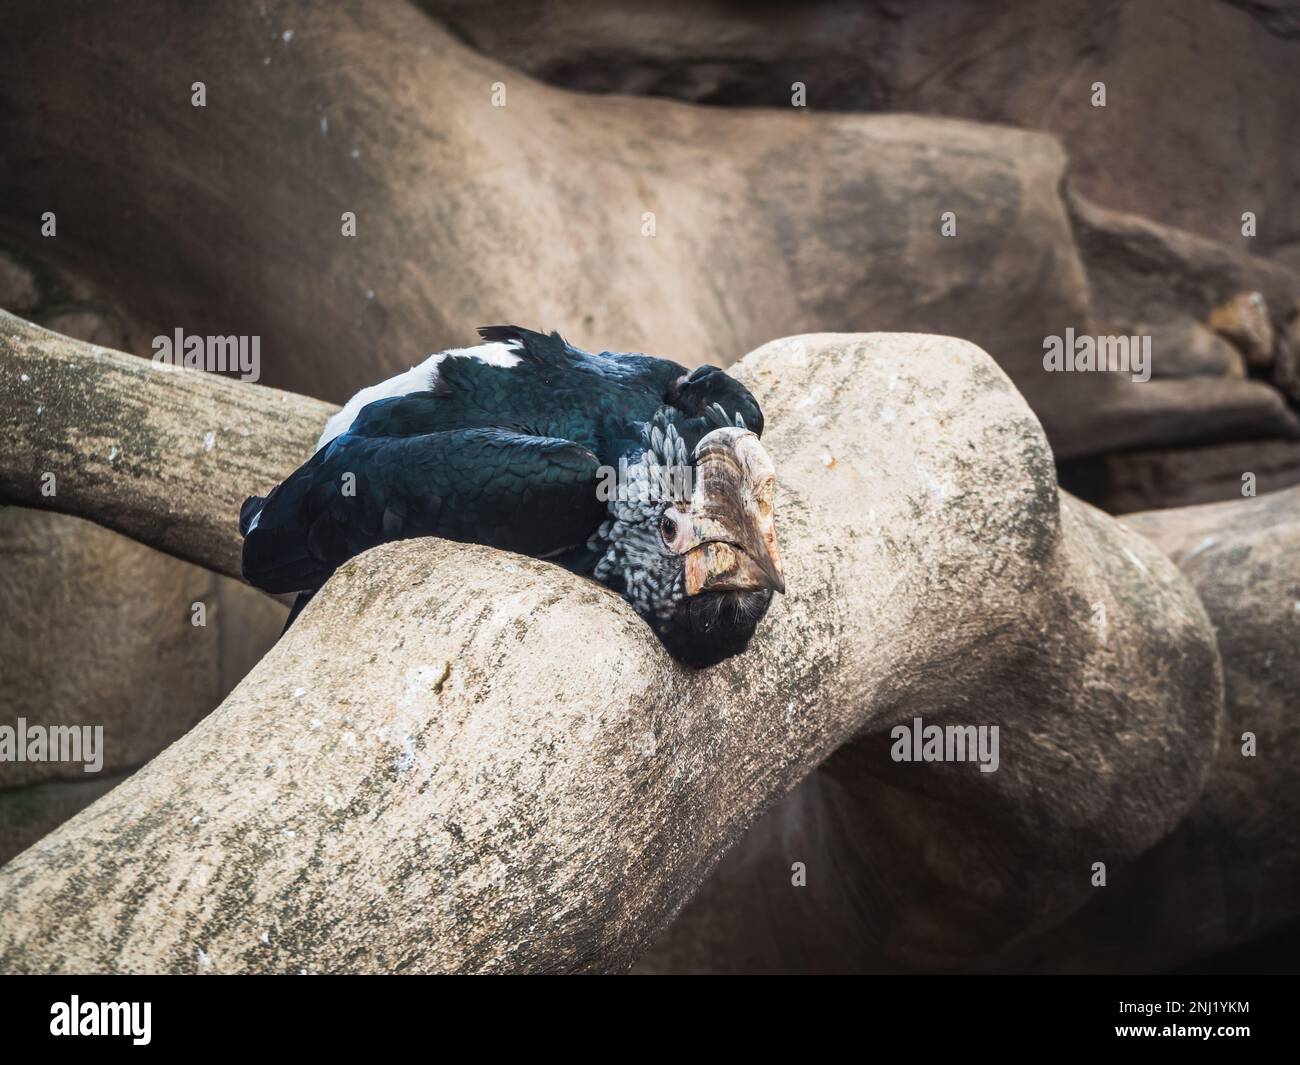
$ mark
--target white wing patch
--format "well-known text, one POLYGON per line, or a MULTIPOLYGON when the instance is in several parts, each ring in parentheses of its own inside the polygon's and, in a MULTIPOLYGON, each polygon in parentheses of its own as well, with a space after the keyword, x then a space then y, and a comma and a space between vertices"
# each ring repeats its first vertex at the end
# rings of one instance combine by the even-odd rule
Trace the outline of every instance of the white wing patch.
POLYGON ((453 349, 433 354, 417 366, 376 385, 362 389, 352 397, 340 412, 330 418, 316 446, 317 451, 350 428, 362 408, 375 401, 430 389, 434 386, 439 365, 445 358, 473 358, 490 365, 508 368, 517 365, 520 361, 517 342, 494 342, 467 348, 453 349))

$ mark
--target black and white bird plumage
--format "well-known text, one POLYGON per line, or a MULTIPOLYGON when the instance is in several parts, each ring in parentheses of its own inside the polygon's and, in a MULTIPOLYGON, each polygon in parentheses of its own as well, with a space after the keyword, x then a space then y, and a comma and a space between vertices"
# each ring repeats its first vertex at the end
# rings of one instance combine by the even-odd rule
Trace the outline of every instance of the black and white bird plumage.
POLYGON ((772 513, 773 466, 760 442, 763 417, 748 389, 714 366, 688 371, 678 363, 641 354, 581 351, 561 338, 513 326, 481 328, 482 345, 437 353, 407 372, 358 393, 327 424, 312 458, 265 497, 250 497, 241 508, 244 577, 268 592, 301 592, 298 610, 345 560, 379 543, 418 536, 438 536, 547 558, 616 590, 648 622, 674 656, 690 665, 709 665, 744 650, 776 591, 785 590, 772 513))

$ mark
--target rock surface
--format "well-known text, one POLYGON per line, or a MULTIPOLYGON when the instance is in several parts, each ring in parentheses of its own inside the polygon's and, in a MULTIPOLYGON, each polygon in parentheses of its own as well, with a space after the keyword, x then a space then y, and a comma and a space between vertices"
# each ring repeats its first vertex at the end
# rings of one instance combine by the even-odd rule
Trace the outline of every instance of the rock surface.
POLYGON ((1208 326, 1231 343, 1242 352, 1249 366, 1259 369, 1267 368, 1273 360, 1274 333, 1266 301, 1260 292, 1237 294, 1212 310, 1207 320, 1208 326))
POLYGON ((298 0, 230 12, 147 0, 129 34, 110 11, 91 4, 71 9, 61 34, 48 34, 46 5, 23 0, 10 11, 7 31, 27 66, 63 70, 66 76, 27 85, 0 117, 0 137, 20 164, 0 172, 0 228, 20 232, 52 197, 66 204, 57 239, 27 238, 45 255, 69 261, 115 296, 114 305, 152 334, 259 335, 263 382, 338 401, 442 347, 472 343, 476 326, 503 321, 561 330, 577 344, 725 365, 771 337, 828 329, 922 331, 961 335, 994 354, 1039 412, 1055 445, 1059 410, 1089 406, 1104 383, 1041 373, 1043 336, 1087 325, 1087 291, 1059 191, 1066 158, 1049 136, 941 119, 702 109, 667 101, 591 97, 538 84, 512 66, 514 56, 478 56, 410 5, 381 4, 360 23, 344 10, 298 0), (205 108, 192 107, 189 88, 198 68, 224 71, 205 108), (110 95, 91 90, 130 61, 134 75, 110 95), (151 158, 148 209, 141 203, 140 151, 151 158), (79 50, 77 40, 112 40, 113 49, 79 50), (357 215, 356 237, 340 233, 345 210, 357 215), (944 212, 955 215, 956 236, 943 236, 944 212), (503 85, 505 107, 492 106, 495 83, 503 85), (94 168, 69 164, 86 155, 98 160, 94 168))
POLYGON ((1099 202, 1244 248, 1272 249, 1300 233, 1300 166, 1287 117, 1300 112, 1300 82, 1294 76, 1300 45, 1294 4, 1247 0, 1160 0, 1100 7, 1089 0, 1016 0, 993 7, 929 0, 848 3, 826 0, 791 7, 704 0, 684 8, 671 0, 581 0, 559 6, 539 0, 419 0, 485 54, 504 56, 538 78, 585 91, 648 94, 716 104, 790 107, 793 82, 804 82, 809 107, 862 112, 889 111, 945 115, 1051 132, 1063 140, 1080 189, 1099 202), (1249 209, 1257 215, 1258 237, 1243 239, 1241 214, 1249 209), (1106 85, 1105 107, 1092 106, 1097 82, 1106 85))
MULTIPOLYGON (((967 939, 966 969, 1164 972, 1295 923, 1300 865, 1297 755, 1300 739, 1293 712, 1300 620, 1300 487, 1254 499, 1126 516, 1121 525, 1146 536, 1167 553, 1196 587, 1214 627, 1223 662, 1226 713, 1204 790, 1182 824, 1130 865, 1108 862, 1106 887, 1089 889, 1086 905, 1055 928, 1045 927, 982 956, 967 939), (1257 734, 1258 756, 1242 757, 1242 736, 1247 730, 1257 734)), ((641 964, 642 971, 894 971, 919 967, 897 955, 896 917, 917 895, 932 903, 923 885, 907 880, 895 852, 901 839, 931 840, 912 827, 918 797, 886 787, 868 761, 853 757, 869 740, 849 744, 755 825, 731 852, 641 964), (787 871, 794 859, 808 864, 808 889, 791 890, 787 871)), ((989 833, 973 812, 946 810, 955 830, 972 830, 971 852, 979 854, 989 833)), ((939 868, 951 868, 962 848, 943 836, 923 853, 939 868)), ((1030 854, 984 869, 968 857, 969 866, 993 878, 1034 866, 1030 854)), ((974 907, 978 928, 991 918, 986 908, 974 907)))
POLYGON ((1180 827, 1058 931, 1009 958, 1016 967, 1060 970, 1065 957, 1081 972, 1142 972, 1194 963, 1208 952, 1247 944, 1300 922, 1300 727, 1295 704, 1300 679, 1300 487, 1231 503, 1126 516, 1123 524, 1144 534, 1169 554, 1196 588, 1214 625, 1223 663, 1226 714, 1215 760, 1204 792, 1180 827), (1246 734, 1255 736, 1254 756, 1244 755, 1246 734))
MULTIPOLYGON (((779 110, 702 109, 662 100, 596 97, 543 86, 517 71, 528 49, 469 50, 413 6, 385 4, 360 25, 343 11, 295 0, 233 14, 153 2, 129 36, 108 11, 89 5, 70 11, 65 34, 46 34, 44 5, 24 0, 10 14, 10 35, 28 63, 67 71, 66 78, 26 86, 0 127, 22 164, 0 176, 0 229, 14 230, 52 196, 72 206, 56 240, 27 239, 115 294, 115 308, 153 333, 259 336, 264 381, 339 401, 385 374, 408 368, 431 350, 471 342, 475 326, 504 319, 563 330, 574 342, 724 365, 769 337, 826 329, 924 331, 964 336, 991 352, 1026 396, 1062 458, 1108 450, 1300 434, 1300 425, 1260 388, 1134 399, 1116 375, 1044 373, 1044 339, 1092 329, 1092 319, 1150 321, 1181 314, 1200 320, 1234 292, 1260 290, 1273 308, 1289 307, 1296 296, 1296 273, 1218 242, 1082 202, 1062 203, 1066 153, 1047 135, 917 115, 844 115, 784 106, 779 110), (196 66, 226 70, 220 100, 198 108, 179 90, 196 66), (139 55, 138 73, 114 95, 91 92, 120 56, 139 55), (139 161, 125 146, 143 145, 162 164, 151 170, 149 211, 140 211, 139 161), (114 40, 113 56, 69 51, 77 39, 114 40), (343 214, 357 215, 356 237, 342 235, 343 214), (159 38, 187 40, 184 52, 157 47, 159 38), (236 140, 247 147, 232 164, 223 146, 236 140), (67 165, 88 152, 101 162, 94 168, 67 165), (1208 409, 1207 437, 1198 440, 1196 419, 1208 409)), ((1133 113, 1122 83, 1107 110, 1080 104, 1093 124, 1133 113)), ((749 41, 758 18, 713 44, 723 51, 749 41)), ((594 33, 627 32, 627 27, 588 12, 594 33)), ((861 16, 828 10, 812 20, 825 26, 861 16)), ((1071 184, 1090 192, 1078 169, 1092 157, 1076 156, 1071 184)), ((653 29, 663 12, 651 8, 638 25, 653 29)), ((1259 27, 1242 13, 1228 11, 1233 26, 1259 27)), ((1056 14, 1030 25, 1063 32, 1056 14)), ((967 47, 944 28, 942 49, 967 47)), ((1161 22, 1130 16, 1149 36, 1161 22)), ((723 7, 690 17, 716 19, 723 7)))
POLYGON ((35 320, 46 329, 86 342, 118 350, 128 350, 126 333, 120 323, 116 322, 111 312, 102 307, 75 304, 55 307, 37 316, 35 320))
MULTIPOLYGON (((185 732, 220 701, 219 626, 191 626, 192 603, 210 603, 214 593, 212 576, 80 519, 6 506, 0 513, 0 598, 6 606, 0 628, 0 674, 6 679, 0 694, 0 725, 11 725, 21 716, 31 725, 103 725, 105 732, 103 771, 110 774, 140 766, 161 748, 185 732)), ((0 789, 51 779, 88 780, 81 764, 0 761, 0 789)))
MULTIPOLYGON (((1293 307, 1300 292, 1300 273, 1278 262, 1242 251, 1227 243, 1206 238, 1192 232, 1160 224, 1142 216, 1103 207, 1072 189, 1066 197, 1077 246, 1088 276, 1094 312, 1099 318, 1122 321, 1146 321, 1183 315, 1205 322, 1216 308, 1240 294, 1257 293, 1274 315, 1293 307)), ((1253 330, 1268 328, 1257 322, 1253 330)))
POLYGON ((863 831, 895 859, 891 955, 932 965, 981 952, 1074 910, 1090 896, 1088 862, 1101 857, 1120 868, 1167 835, 1199 793, 1222 710, 1217 659, 1207 620, 1190 587, 1158 550, 1098 512, 1058 494, 1042 429, 987 355, 961 340, 909 335, 811 335, 766 344, 737 367, 769 416, 765 443, 779 464, 778 513, 789 588, 746 655, 704 672, 677 667, 621 599, 540 561, 431 540, 389 545, 349 562, 220 709, 117 789, 0 870, 0 966, 8 970, 323 971, 481 971, 618 969, 630 965, 749 822, 842 744, 880 773, 868 797, 880 812, 863 831), (1000 770, 985 774, 972 764, 896 764, 887 757, 889 727, 920 715, 937 721, 1002 725, 1000 770), (953 902, 937 925, 924 897, 953 902))
POLYGON ((1099 326, 1099 332, 1107 335, 1150 336, 1152 352, 1152 376, 1156 378, 1179 378, 1205 376, 1243 379, 1246 375, 1246 358, 1238 348, 1202 323, 1190 317, 1183 316, 1160 322, 1118 326, 1099 326))
MULTIPOLYGON (((1219 308, 1218 323, 1237 337, 1257 371, 1262 371, 1266 349, 1272 355, 1271 331, 1285 328, 1287 310, 1296 304, 1300 275, 1281 264, 1234 250, 1230 246, 1136 216, 1100 207, 1075 192, 1067 196, 1074 236, 1089 282, 1092 314, 1098 323, 1162 323, 1161 331, 1185 328, 1192 322, 1208 323, 1219 308)), ((1056 450, 1061 459, 1133 449, 1163 449, 1260 439, 1300 440, 1300 419, 1280 388, 1259 378, 1243 379, 1233 370, 1226 376, 1186 376, 1189 359, 1199 359, 1192 344, 1174 345, 1174 359, 1163 358, 1155 343, 1160 334, 1153 329, 1152 381, 1137 384, 1122 374, 1104 374, 1104 394, 1072 409, 1063 407, 1056 419, 1057 437, 1071 443, 1056 450)))
POLYGON ((337 408, 317 400, 182 367, 165 366, 60 336, 0 311, 0 430, 8 444, 0 454, 0 498, 32 507, 93 516, 96 521, 137 541, 222 574, 239 578, 241 545, 237 517, 248 494, 271 487, 311 455, 321 428, 337 408))
POLYGON ((123 775, 99 774, 81 780, 55 780, 13 788, 0 789, 0 865, 41 839, 122 781, 123 775))
POLYGON ((181 736, 215 707, 280 634, 285 608, 238 583, 168 557, 107 530, 72 517, 10 506, 0 508, 0 647, 0 726, 16 727, 20 717, 29 725, 102 727, 101 769, 88 775, 82 762, 0 761, 0 864, 7 860, 107 789, 97 783, 136 769, 181 736), (203 627, 192 624, 195 603, 203 604, 203 627))
MULTIPOLYGON (((1197 5, 1191 17, 1165 3, 1087 15, 1086 44, 1062 90, 1059 61, 1079 42, 1081 4, 1068 0, 1016 23, 934 4, 746 12, 710 2, 667 22, 664 8, 568 10, 539 27, 526 4, 424 4, 482 46, 481 31, 512 43, 475 55, 402 4, 379 9, 367 23, 295 0, 224 14, 155 4, 132 29, 92 4, 68 9, 63 34, 48 34, 44 5, 24 0, 7 12, 0 72, 46 65, 62 78, 27 80, 0 113, 0 139, 20 164, 0 172, 0 303, 85 341, 144 353, 156 331, 259 335, 269 381, 337 399, 437 347, 468 342, 474 325, 507 318, 560 329, 582 344, 646 349, 685 361, 725 363, 768 336, 824 328, 948 331, 973 338, 993 353, 1031 402, 1060 458, 1090 457, 1108 507, 1193 501, 1232 490, 1236 465, 1259 472, 1261 491, 1296 479, 1300 349, 1284 315, 1298 295, 1295 250, 1276 241, 1300 229, 1292 173, 1243 164, 1278 150, 1278 133, 1244 104, 1292 91, 1269 72, 1294 69, 1296 45, 1273 5, 1197 5), (1146 385, 1111 375, 1046 375, 1040 365, 1043 338, 1110 319, 1144 322, 1170 342, 1146 385), (1258 290, 1274 313, 1275 345, 1255 330, 1229 330, 1267 380, 1243 380, 1242 360, 1201 325, 1232 294, 1258 290), (514 63, 563 84, 726 102, 768 102, 780 111, 722 113, 645 100, 596 99, 550 89, 516 73, 514 63), (836 106, 938 111, 1056 131, 1073 154, 1068 217, 1060 195, 1066 157, 1048 137, 934 118, 826 115, 836 106), (1137 102, 1209 40, 1226 57, 1185 93, 1160 93, 1158 123, 1137 102), (186 90, 194 68, 223 71, 209 108, 193 108, 186 90), (60 205, 60 237, 39 239, 30 223, 53 197, 60 205), (611 48, 617 63, 569 62, 563 49, 611 48), (1110 88, 1105 110, 1083 104, 1096 67, 1110 88), (124 62, 140 72, 111 95, 96 91, 124 62), (1237 230, 1245 207, 1260 213, 1260 237, 1247 241, 1237 230), (788 107, 794 80, 807 84, 812 111, 788 107), (87 291, 70 291, 58 274, 86 270, 87 291), (775 40, 803 73, 761 54, 775 40), (341 212, 357 211, 358 237, 339 233, 341 212), (727 33, 682 33, 682 22, 710 29, 726 16, 727 33), (958 235, 941 235, 942 212, 953 211, 958 235), (141 150, 148 159, 148 198, 141 198, 141 150), (497 82, 510 102, 492 108, 497 82), (1244 252, 1278 251, 1276 263, 1244 252)), ((1075 905, 1074 883, 1051 864, 1073 856, 1068 841, 1045 850, 1047 871, 1021 887, 971 872, 977 861, 955 846, 954 871, 900 858, 909 888, 995 911, 988 935, 964 940, 960 921, 923 929, 924 911, 886 900, 900 931, 875 957, 888 968, 981 962, 1007 937, 1075 905)), ((77 552, 56 517, 20 515, 62 552, 28 563, 24 640, 7 653, 56 692, 63 679, 42 647, 112 628, 115 583, 71 620, 33 592, 77 552)), ((97 788, 33 780, 4 795, 0 847, 24 845, 97 788)), ((222 630, 221 689, 258 658, 283 611, 220 580, 212 597, 226 618, 241 603, 256 620, 222 630)), ((804 821, 855 808, 856 798, 823 772, 793 798, 804 821)), ((142 760, 189 721, 123 723, 119 748, 142 760)), ((117 471, 94 463, 73 498, 80 505, 109 505, 117 471)), ((172 655, 142 660, 168 637, 149 636, 121 653, 121 672, 184 664, 172 655)), ((153 535, 214 535, 186 498, 153 535)), ((925 821, 880 786, 876 798, 906 823, 925 821)), ((169 560, 157 560, 135 588, 167 580, 169 560)), ((1101 521, 1067 500, 1068 528, 1101 521)), ((905 830, 873 848, 910 847, 905 830)), ((124 519, 141 536, 144 510, 124 519)))
POLYGON ((0 250, 0 308, 19 314, 37 307, 42 299, 35 271, 19 258, 10 253, 0 250))
MULTIPOLYGON (((280 604, 230 579, 182 562, 90 523, 60 514, 0 506, 0 603, 0 726, 15 728, 20 718, 30 725, 103 727, 103 766, 92 777, 81 763, 0 761, 0 863, 41 837, 60 820, 104 791, 93 783, 99 776, 113 777, 140 767, 214 708, 277 638, 286 612, 280 604), (195 625, 195 604, 202 604, 202 625, 195 625)), ((144 361, 76 343, 0 312, 0 388, 5 395, 0 421, 12 477, 1 496, 8 501, 73 509, 90 494, 102 503, 101 519, 115 509, 129 509, 130 483, 146 470, 173 469, 160 493, 166 504, 143 522, 158 547, 181 550, 180 516, 204 490, 203 479, 186 473, 182 452, 209 464, 233 464, 239 425, 204 423, 201 403, 185 406, 186 439, 163 447, 147 432, 151 419, 187 398, 174 377, 154 371, 144 361), (126 385, 117 391, 72 366, 78 352, 103 365, 119 360, 126 385), (150 392, 131 371, 162 379, 167 386, 150 392), (45 475, 53 475, 54 496, 44 496, 45 475), (117 428, 135 417, 134 438, 117 428), (35 351, 50 351, 50 359, 32 358, 35 351)), ((264 423, 266 433, 283 429, 272 415, 264 423)), ((318 405, 322 423, 330 407, 318 405)))
POLYGON ((1275 350, 1275 359, 1270 378, 1271 382, 1285 395, 1293 406, 1300 410, 1300 296, 1279 325, 1275 350))
POLYGON ((1188 506, 1241 499, 1247 487, 1260 496, 1300 484, 1300 440, 1263 440, 1188 448, 1117 452, 1059 466, 1062 485, 1112 514, 1126 514, 1142 510, 1188 506))
POLYGON ((1288 404, 1284 395, 1265 381, 1227 377, 1198 377, 1155 379, 1137 383, 1121 373, 1057 374, 1061 378, 1097 377, 1105 381, 1111 392, 1099 406, 1076 408, 1073 418, 1065 407, 1061 411, 1059 430, 1072 446, 1054 449, 1060 459, 1138 449, 1202 446, 1248 440, 1300 440, 1300 415, 1288 404))

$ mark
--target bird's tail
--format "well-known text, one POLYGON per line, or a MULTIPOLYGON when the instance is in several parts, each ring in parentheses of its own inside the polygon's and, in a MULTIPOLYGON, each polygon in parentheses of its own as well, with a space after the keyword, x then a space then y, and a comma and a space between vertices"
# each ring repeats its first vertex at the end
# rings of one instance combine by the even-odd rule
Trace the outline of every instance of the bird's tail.
POLYGON ((287 631, 302 611, 315 595, 314 591, 305 591, 298 594, 287 618, 281 633, 281 638, 287 631))
POLYGON ((316 590, 329 575, 330 569, 310 553, 308 544, 310 530, 299 521, 304 494, 311 488, 311 478, 301 476, 301 470, 264 497, 252 496, 245 500, 240 510, 240 528, 244 538, 241 559, 241 574, 248 583, 272 594, 316 590))
POLYGON ((265 502, 265 497, 249 496, 241 506, 239 521, 240 536, 247 536, 253 521, 262 508, 265 502))

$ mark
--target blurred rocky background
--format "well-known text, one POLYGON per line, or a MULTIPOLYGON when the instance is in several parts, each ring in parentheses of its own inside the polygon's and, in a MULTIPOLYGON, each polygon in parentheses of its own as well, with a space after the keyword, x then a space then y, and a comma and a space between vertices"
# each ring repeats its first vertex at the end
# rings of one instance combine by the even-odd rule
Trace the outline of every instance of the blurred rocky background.
MULTIPOLYGON (((520 3, 515 0, 421 0, 475 49, 510 61, 543 81, 581 91, 661 97, 717 106, 791 108, 792 85, 803 84, 810 110, 945 116, 1050 134, 1066 154, 1057 189, 1070 219, 1066 232, 1041 224, 1026 234, 1021 260, 1060 270, 1060 259, 1077 257, 1083 268, 1071 300, 1048 310, 1104 334, 1152 336, 1155 384, 1135 392, 1119 387, 1092 411, 1076 411, 1069 377, 1035 387, 1029 351, 1023 370, 990 329, 980 340, 1003 359, 1050 429, 1069 421, 1073 432, 1059 454, 1067 487, 1115 512, 1210 501, 1240 495, 1242 470, 1256 471, 1263 491, 1300 481, 1300 195, 1300 152, 1294 151, 1294 115, 1300 106, 1300 5, 1288 0, 1153 0, 1149 2, 898 0, 780 4, 636 2, 520 3), (1244 212, 1256 216, 1255 236, 1242 235, 1244 212), (1094 106, 1095 84, 1105 88, 1105 107, 1094 106)), ((941 205, 961 217, 971 205, 982 218, 1014 196, 1011 190, 973 183, 941 205)), ((885 266, 894 220, 878 209, 874 225, 854 238, 864 258, 885 266)), ((896 329, 930 293, 916 284, 882 315, 896 329)), ((916 270, 933 285, 952 259, 938 250, 916 270)), ((1005 131, 995 152, 1012 158, 1025 150, 1005 131)), ((960 327, 935 315, 925 328, 961 332, 960 327)), ((1003 292, 983 302, 1007 312, 1012 293, 1003 292)), ((934 201, 922 194, 901 210, 909 215, 934 201)), ((806 172, 813 158, 791 158, 791 169, 806 172)))
MULTIPOLYGON (((60 332, 147 357, 156 334, 259 335, 263 382, 336 400, 498 320, 560 330, 578 344, 725 364, 772 338, 804 332, 902 330, 961 335, 991 352, 1029 401, 1053 442, 1062 486, 1114 514, 1241 499, 1246 474, 1262 496, 1300 483, 1300 47, 1300 4, 1286 0, 1068 0, 739 3, 346 0, 329 6, 289 0, 226 7, 145 0, 124 11, 90 0, 15 0, 0 28, 0 306, 60 332), (1043 372, 1043 338, 1066 332, 1151 336, 1152 377, 1043 372), (357 236, 340 236, 343 211, 356 213, 357 236), (57 235, 42 235, 44 212, 57 216, 57 235)), ((0 510, 0 721, 93 718, 107 727, 109 764, 94 782, 0 766, 0 861, 27 845, 182 733, 218 701, 275 638, 285 612, 279 604, 69 517, 0 510), (208 604, 206 628, 189 624, 196 601, 208 604)), ((791 800, 798 806, 836 786, 820 773, 791 800)))

